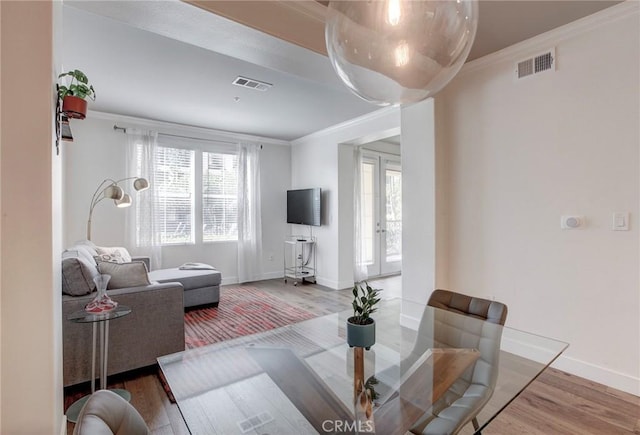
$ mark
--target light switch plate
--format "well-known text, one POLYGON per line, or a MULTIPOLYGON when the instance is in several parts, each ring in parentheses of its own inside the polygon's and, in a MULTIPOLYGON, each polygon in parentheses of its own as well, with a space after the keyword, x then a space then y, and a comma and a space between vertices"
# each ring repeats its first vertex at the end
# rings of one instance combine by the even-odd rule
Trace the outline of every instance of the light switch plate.
POLYGON ((612 230, 617 231, 629 231, 629 212, 614 212, 612 218, 612 230))

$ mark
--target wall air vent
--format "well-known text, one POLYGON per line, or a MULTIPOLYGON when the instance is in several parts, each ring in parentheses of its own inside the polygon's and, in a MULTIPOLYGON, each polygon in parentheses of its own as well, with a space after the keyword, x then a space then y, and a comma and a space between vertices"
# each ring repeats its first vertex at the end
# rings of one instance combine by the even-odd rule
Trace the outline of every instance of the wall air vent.
POLYGON ((261 91, 266 91, 274 85, 268 83, 240 76, 238 76, 232 83, 235 85, 243 87, 261 91))
POLYGON ((516 66, 516 78, 520 79, 547 71, 555 71, 555 47, 540 54, 518 62, 516 66))
POLYGON ((533 74, 533 59, 528 59, 518 63, 517 68, 517 78, 522 78, 533 74))

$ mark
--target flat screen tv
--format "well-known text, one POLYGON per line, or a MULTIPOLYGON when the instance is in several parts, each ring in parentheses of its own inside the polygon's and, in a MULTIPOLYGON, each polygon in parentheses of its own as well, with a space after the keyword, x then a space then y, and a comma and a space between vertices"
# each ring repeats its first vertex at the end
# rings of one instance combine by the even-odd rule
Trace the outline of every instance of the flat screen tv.
POLYGON ((321 225, 321 188, 312 188, 310 189, 287 190, 287 223, 294 224, 317 226, 321 225))

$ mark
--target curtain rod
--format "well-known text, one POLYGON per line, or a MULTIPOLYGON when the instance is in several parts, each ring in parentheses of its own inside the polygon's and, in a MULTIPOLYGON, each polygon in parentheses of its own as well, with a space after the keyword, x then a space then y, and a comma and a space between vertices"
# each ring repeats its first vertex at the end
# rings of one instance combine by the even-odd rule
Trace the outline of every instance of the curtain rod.
MULTIPOLYGON (((196 140, 211 142, 211 141, 216 142, 237 145, 238 142, 225 141, 221 140, 213 139, 207 139, 188 136, 171 134, 167 133, 160 133, 159 131, 158 135, 172 137, 196 140)), ((125 133, 127 129, 116 125, 112 128, 117 131, 119 130, 125 133)), ((260 147, 262 150, 262 143, 260 147)))

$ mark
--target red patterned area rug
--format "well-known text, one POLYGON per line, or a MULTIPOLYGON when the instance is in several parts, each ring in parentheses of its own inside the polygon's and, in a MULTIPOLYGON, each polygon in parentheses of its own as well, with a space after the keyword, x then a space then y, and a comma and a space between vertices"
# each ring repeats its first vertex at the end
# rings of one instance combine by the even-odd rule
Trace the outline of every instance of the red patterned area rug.
MULTIPOLYGON (((219 306, 191 310, 185 313, 185 339, 186 349, 191 349, 243 336, 265 331, 316 317, 316 315, 301 308, 291 305, 277 297, 251 286, 236 285, 221 288, 219 306)), ((175 399, 165 379, 161 369, 158 369, 158 377, 171 402, 175 404, 175 399)))
POLYGON ((316 317, 316 315, 296 306, 291 305, 277 297, 251 286, 238 285, 221 288, 221 294, 218 307, 213 307, 191 310, 185 313, 185 336, 186 348, 190 349, 268 330, 316 317))

